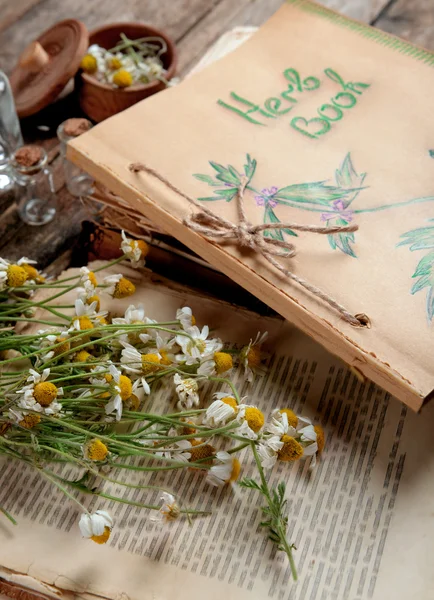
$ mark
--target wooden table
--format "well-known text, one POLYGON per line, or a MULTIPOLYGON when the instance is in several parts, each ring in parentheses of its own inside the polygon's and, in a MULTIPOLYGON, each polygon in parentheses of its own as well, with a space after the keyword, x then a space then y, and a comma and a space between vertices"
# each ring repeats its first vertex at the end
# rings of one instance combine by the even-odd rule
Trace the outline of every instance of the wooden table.
MULTIPOLYGON (((64 0, 0 0, 0 68, 9 73, 26 44, 55 22, 72 17, 83 21, 90 30, 106 22, 142 20, 163 29, 175 40, 180 54, 179 75, 183 75, 196 63, 211 44, 224 32, 237 25, 260 25, 282 4, 282 0, 162 0, 75 0, 71 2, 64 0)), ((15 260, 23 255, 36 259, 42 269, 56 261, 55 271, 67 265, 73 249, 77 242, 86 213, 79 200, 70 196, 64 186, 62 169, 56 136, 57 125, 65 119, 80 114, 74 95, 71 94, 33 117, 23 120, 22 127, 26 141, 41 143, 48 152, 54 170, 58 199, 58 212, 54 222, 43 227, 29 227, 21 222, 10 199, 0 201, 0 256, 15 260)), ((431 0, 322 0, 323 4, 429 48, 434 48, 434 13, 431 0)))

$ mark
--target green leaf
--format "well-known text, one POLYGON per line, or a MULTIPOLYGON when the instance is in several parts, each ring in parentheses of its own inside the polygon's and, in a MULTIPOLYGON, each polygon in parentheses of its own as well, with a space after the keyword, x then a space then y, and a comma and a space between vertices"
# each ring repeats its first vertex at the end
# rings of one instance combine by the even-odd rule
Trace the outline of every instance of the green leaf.
POLYGON ((428 291, 427 295, 426 304, 426 309, 428 318, 431 322, 434 316, 434 288, 431 286, 428 291))
POLYGON ((274 197, 280 204, 285 204, 285 200, 302 204, 312 204, 320 206, 329 206, 334 200, 341 199, 354 190, 345 190, 340 187, 327 185, 323 182, 313 182, 311 183, 291 185, 278 190, 274 197))
POLYGON ((433 275, 434 259, 434 252, 429 252, 420 260, 412 277, 419 277, 425 275, 433 275))
POLYGON ((434 158, 434 150, 432 149, 430 149, 429 152, 429 156, 432 158, 434 158))
POLYGON ((212 177, 208 175, 204 174, 193 174, 193 178, 194 177, 200 181, 204 182, 211 186, 217 186, 221 184, 217 183, 216 183, 212 177))
POLYGON ((424 276, 420 278, 413 285, 411 289, 411 294, 414 294, 420 291, 426 287, 430 287, 433 285, 429 276, 424 276))
POLYGON ((247 158, 247 162, 244 166, 244 170, 245 174, 249 181, 250 182, 254 175, 256 169, 257 163, 257 162, 254 158, 253 161, 248 153, 246 157, 247 158))
POLYGON ((367 173, 358 174, 353 166, 350 153, 348 153, 345 158, 340 168, 335 171, 335 178, 336 184, 340 187, 346 190, 353 190, 349 196, 345 199, 345 207, 348 207, 355 199, 363 188, 363 183, 367 173))
POLYGON ((218 174, 217 173, 216 179, 225 183, 229 183, 238 186, 240 185, 240 177, 236 170, 231 166, 225 167, 217 163, 210 161, 210 165, 216 170, 218 174))
MULTIPOLYGON (((330 245, 333 250, 337 249, 348 255, 352 257, 357 258, 356 254, 351 246, 352 243, 355 243, 355 236, 353 232, 344 232, 337 234, 331 234, 327 236, 330 245)), ((334 225, 342 226, 346 226, 349 222, 347 220, 340 218, 336 218, 334 223, 328 221, 326 226, 330 227, 334 225)))
MULTIPOLYGON (((292 230, 286 228, 280 229, 272 229, 264 231, 264 236, 282 241, 284 241, 283 231, 289 235, 296 236, 298 235, 292 230)), ((264 218, 263 220, 264 224, 271 223, 280 223, 279 219, 270 205, 266 205, 264 213, 264 218)))

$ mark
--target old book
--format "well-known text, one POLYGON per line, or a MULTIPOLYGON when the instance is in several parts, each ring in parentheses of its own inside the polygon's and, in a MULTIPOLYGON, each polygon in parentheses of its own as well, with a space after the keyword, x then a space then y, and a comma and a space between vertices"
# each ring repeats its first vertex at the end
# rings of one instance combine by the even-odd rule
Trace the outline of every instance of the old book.
POLYGON ((433 53, 338 15, 307 0, 289 0, 269 22, 233 53, 179 85, 143 102, 101 124, 72 143, 68 155, 151 220, 264 301, 331 351, 414 409, 419 409, 434 387, 432 323, 434 312, 433 267, 434 228, 430 220, 434 201, 432 175, 434 150, 426 124, 431 117, 433 53), (266 224, 283 228, 263 231, 266 249, 293 242, 297 256, 273 258, 289 272, 285 275, 257 250, 247 250, 234 241, 211 238, 184 222, 185 218, 204 209, 192 206, 185 196, 237 226, 238 222, 237 197, 242 188, 247 219, 255 225, 266 224), (330 230, 329 234, 298 231, 292 223, 330 230), (140 162, 155 172, 130 172, 130 164, 140 162), (333 301, 347 310, 345 319, 339 311, 333 301))
MULTIPOLYGON (((265 318, 137 271, 121 270, 138 284, 134 302, 143 302, 150 317, 169 320, 180 305, 191 305, 199 323, 209 323, 222 339, 242 343, 258 331, 268 330, 266 372, 250 385, 242 385, 242 392, 269 415, 275 407, 287 406, 323 425, 327 441, 321 461, 311 473, 307 462, 279 463, 271 474, 271 481, 286 480, 289 513, 288 538, 295 543, 299 581, 294 584, 284 557, 279 557, 259 526, 261 497, 248 490, 217 489, 206 485, 203 473, 189 471, 167 476, 132 472, 126 481, 131 484, 170 486, 192 508, 212 510, 212 515, 195 519, 190 527, 185 519, 162 525, 151 520, 149 511, 87 495, 77 496, 91 510, 106 508, 116 520, 113 534, 105 547, 81 538, 77 525, 80 511, 32 468, 22 466, 9 459, 0 460, 0 505, 11 512, 19 523, 15 527, 0 514, 0 588, 27 600, 51 597, 67 600, 77 599, 184 600, 278 600, 431 600, 434 580, 430 558, 434 533, 432 510, 434 481, 430 474, 434 458, 432 435, 434 404, 427 407, 425 417, 410 412, 373 384, 360 382, 342 363, 296 329, 278 318, 265 318), (18 588, 1 586, 1 579, 34 591, 34 597, 18 595, 18 588)), ((158 491, 128 489, 106 482, 103 492, 139 502, 157 502, 158 491)), ((159 387, 149 401, 173 407, 170 389, 159 387)), ((75 478, 72 466, 59 464, 52 466, 61 477, 75 478)), ((241 456, 244 477, 256 475, 247 453, 241 456)), ((126 309, 129 298, 106 306, 116 313, 126 309)), ((200 393, 206 406, 210 395, 204 387, 200 393)), ((125 477, 114 470, 109 475, 116 480, 125 477)), ((233 379, 241 386, 241 371, 233 379)), ((119 273, 119 264, 111 269, 119 273)))

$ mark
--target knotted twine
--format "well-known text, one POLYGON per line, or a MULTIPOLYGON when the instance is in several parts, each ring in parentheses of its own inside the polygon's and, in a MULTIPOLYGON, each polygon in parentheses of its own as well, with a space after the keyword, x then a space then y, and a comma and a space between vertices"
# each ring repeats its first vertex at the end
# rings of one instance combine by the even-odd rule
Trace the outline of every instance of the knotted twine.
POLYGON ((295 256, 296 250, 294 243, 263 236, 263 231, 274 229, 279 230, 288 229, 299 231, 329 235, 339 233, 358 231, 358 225, 354 224, 346 226, 320 227, 290 223, 270 223, 259 225, 253 225, 247 219, 244 207, 244 193, 249 178, 242 176, 236 197, 239 220, 237 225, 221 216, 217 215, 195 200, 184 193, 158 172, 142 163, 138 162, 129 165, 129 170, 135 173, 140 172, 145 172, 157 179, 178 195, 182 197, 200 210, 185 218, 183 222, 186 227, 210 240, 229 240, 235 242, 242 248, 247 248, 261 255, 286 277, 294 281, 338 312, 345 321, 354 326, 359 327, 366 326, 367 316, 362 314, 353 315, 343 306, 325 292, 297 275, 285 267, 276 257, 290 258, 295 256))

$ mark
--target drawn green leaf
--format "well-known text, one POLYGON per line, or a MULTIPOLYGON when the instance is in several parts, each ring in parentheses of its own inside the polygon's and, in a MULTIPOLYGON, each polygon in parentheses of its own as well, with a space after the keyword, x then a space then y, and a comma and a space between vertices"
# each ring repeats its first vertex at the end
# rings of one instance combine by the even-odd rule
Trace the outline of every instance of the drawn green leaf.
MULTIPOLYGON (((283 232, 287 233, 288 235, 297 236, 295 232, 289 229, 286 228, 282 229, 272 229, 264 231, 264 236, 267 237, 277 239, 281 241, 285 241, 284 240, 283 232)), ((264 224, 271 223, 280 223, 279 219, 273 210, 271 206, 267 205, 264 212, 264 218, 263 220, 264 224)))
POLYGON ((302 204, 311 204, 323 206, 328 206, 335 200, 339 199, 348 194, 351 190, 344 190, 340 187, 326 185, 325 182, 313 182, 309 183, 292 185, 282 188, 274 195, 274 199, 281 204, 285 204, 285 200, 302 204))
POLYGON ((211 186, 216 186, 220 185, 219 183, 215 182, 213 178, 211 176, 204 174, 193 174, 194 177, 200 181, 204 182, 211 186))
POLYGON ((246 155, 247 161, 247 162, 244 166, 244 170, 245 174, 249 181, 250 182, 254 175, 256 169, 257 163, 258 162, 254 159, 252 160, 249 154, 246 155))
MULTIPOLYGON (((331 234, 327 236, 330 245, 332 249, 336 250, 336 249, 340 250, 344 253, 352 257, 357 258, 357 256, 354 251, 351 245, 353 243, 355 243, 355 236, 353 232, 345 232, 337 234, 331 234)), ((334 222, 328 221, 326 226, 330 227, 336 225, 341 226, 345 226, 349 224, 347 220, 340 218, 336 218, 334 222)))
POLYGON ((363 188, 364 190, 363 183, 367 173, 358 174, 353 166, 350 153, 348 153, 345 158, 340 168, 335 171, 335 179, 337 186, 338 186, 346 190, 348 192, 351 188, 353 191, 345 198, 345 207, 348 207, 356 198, 363 188))
POLYGON ((231 166, 225 167, 221 164, 210 161, 210 166, 217 171, 216 179, 225 183, 233 184, 238 186, 240 183, 240 177, 236 170, 231 166))

